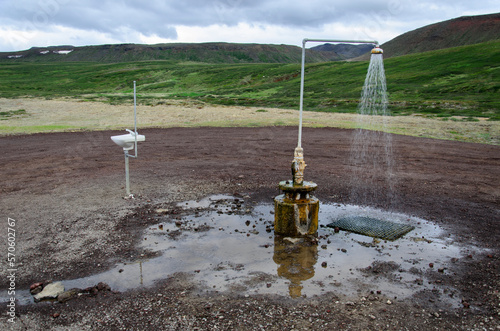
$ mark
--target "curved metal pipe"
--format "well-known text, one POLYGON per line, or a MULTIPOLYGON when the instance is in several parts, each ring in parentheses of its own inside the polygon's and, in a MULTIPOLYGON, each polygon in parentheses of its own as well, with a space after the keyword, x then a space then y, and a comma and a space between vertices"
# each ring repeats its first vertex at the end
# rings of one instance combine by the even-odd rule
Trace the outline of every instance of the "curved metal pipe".
POLYGON ((302 130, 303 114, 303 101, 304 87, 305 65, 305 46, 307 42, 323 42, 346 43, 356 43, 371 44, 375 44, 375 47, 379 45, 378 41, 372 41, 350 40, 323 39, 312 39, 304 38, 302 42, 302 50, 301 73, 300 95, 299 108, 299 126, 298 139, 298 143, 297 147, 301 148, 302 130))

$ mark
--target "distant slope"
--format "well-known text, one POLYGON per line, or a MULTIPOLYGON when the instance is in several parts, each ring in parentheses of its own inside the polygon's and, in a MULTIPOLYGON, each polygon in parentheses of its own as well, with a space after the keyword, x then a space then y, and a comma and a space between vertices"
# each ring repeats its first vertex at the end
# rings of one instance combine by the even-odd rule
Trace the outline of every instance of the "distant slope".
POLYGON ((325 56, 329 57, 333 61, 338 60, 339 58, 343 60, 358 57, 370 51, 374 46, 370 44, 361 44, 357 45, 349 44, 333 44, 327 43, 325 44, 313 47, 310 49, 318 52, 322 52, 325 56))
MULTIPOLYGON (((88 46, 79 47, 67 46, 35 47, 24 51, 4 53, 0 53, 0 61, 59 62, 67 62, 82 61, 116 63, 138 61, 161 60, 183 61, 213 63, 299 63, 301 58, 301 47, 286 45, 258 44, 221 43, 180 43, 149 45, 133 44, 123 44, 88 46)), ((340 58, 328 53, 317 52, 308 50, 307 58, 308 62, 323 62, 340 58)))
MULTIPOLYGON (((67 45, 63 46, 37 47, 22 51, 0 53, 0 62, 93 62, 114 63, 159 60, 168 60, 179 62, 224 63, 300 63, 301 57, 301 47, 289 45, 257 44, 243 44, 216 42, 210 43, 177 43, 150 45, 132 44, 119 44, 76 47, 67 45)), ((385 58, 480 43, 500 39, 500 13, 486 15, 461 17, 450 20, 429 25, 403 34, 383 44, 385 58)), ((315 63, 352 59, 357 60, 368 60, 372 45, 330 44, 323 44, 307 50, 306 62, 315 63)))
POLYGON ((405 33, 383 44, 384 58, 392 57, 441 49, 474 44, 500 39, 500 12, 495 14, 472 16, 465 16, 433 24, 405 33))
MULTIPOLYGON (((301 64, 210 64, 156 60, 121 63, 73 62, 34 63, 30 62, 5 62, 0 65, 0 98, 41 97, 47 98, 62 97, 73 97, 89 100, 107 101, 112 103, 131 102, 132 82, 136 81, 141 104, 168 103, 168 99, 194 99, 204 103, 231 105, 294 108, 299 104, 301 64)), ((452 116, 479 117, 500 120, 500 40, 390 58, 384 61, 391 114, 411 114, 415 113, 446 118, 452 116)), ((304 94, 304 109, 334 112, 355 112, 362 90, 368 67, 368 62, 331 62, 308 64, 304 94)))

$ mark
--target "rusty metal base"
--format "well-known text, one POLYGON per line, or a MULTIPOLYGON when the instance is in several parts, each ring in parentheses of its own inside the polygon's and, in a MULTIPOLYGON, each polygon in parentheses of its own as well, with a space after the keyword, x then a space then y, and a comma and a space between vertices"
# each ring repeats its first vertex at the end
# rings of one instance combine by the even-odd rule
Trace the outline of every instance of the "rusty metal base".
POLYGON ((313 235, 317 234, 318 224, 319 200, 314 197, 308 197, 307 199, 291 200, 287 198, 285 194, 277 196, 274 200, 275 208, 275 221, 274 228, 276 234, 293 237, 297 237, 309 235, 313 235))

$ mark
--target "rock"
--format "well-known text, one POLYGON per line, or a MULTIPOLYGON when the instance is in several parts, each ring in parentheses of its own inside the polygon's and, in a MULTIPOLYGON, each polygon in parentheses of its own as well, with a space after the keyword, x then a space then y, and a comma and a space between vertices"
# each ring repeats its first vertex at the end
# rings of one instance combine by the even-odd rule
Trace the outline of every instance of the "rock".
POLYGON ((58 295, 64 292, 64 285, 60 282, 55 282, 57 283, 52 283, 45 286, 42 291, 34 296, 35 302, 38 302, 45 299, 53 299, 57 298, 58 295))
POLYGON ((97 287, 98 291, 111 291, 111 289, 109 285, 103 282, 99 282, 96 287, 97 287))
POLYGON ((81 290, 77 288, 73 288, 58 295, 57 298, 58 302, 62 303, 67 301, 77 296, 81 291, 81 290))
POLYGON ((33 295, 35 295, 39 293, 43 290, 43 283, 41 282, 37 282, 39 283, 35 283, 30 286, 30 293, 33 295))

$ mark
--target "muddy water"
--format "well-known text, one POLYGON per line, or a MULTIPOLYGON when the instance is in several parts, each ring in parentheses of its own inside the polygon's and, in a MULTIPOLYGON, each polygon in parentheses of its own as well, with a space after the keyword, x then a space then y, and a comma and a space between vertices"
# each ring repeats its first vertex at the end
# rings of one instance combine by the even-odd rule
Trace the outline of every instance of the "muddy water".
POLYGON ((160 217, 160 223, 145 230, 140 245, 144 248, 161 253, 158 257, 117 264, 115 268, 103 273, 80 279, 62 281, 66 288, 92 286, 100 282, 107 282, 113 290, 122 291, 143 286, 149 286, 178 272, 191 274, 201 292, 229 291, 243 295, 262 294, 267 293, 293 297, 319 295, 331 291, 347 297, 377 291, 392 299, 406 298, 420 291, 428 290, 437 295, 435 300, 453 308, 459 304, 460 296, 457 290, 430 281, 426 276, 433 273, 453 274, 453 259, 460 258, 475 249, 471 247, 463 248, 457 245, 451 236, 432 223, 413 217, 349 205, 322 204, 320 208, 318 239, 310 240, 275 237, 273 229, 273 204, 249 205, 244 200, 226 196, 213 196, 200 201, 187 201, 177 205, 187 211, 183 217, 166 214, 160 217), (394 242, 381 241, 361 235, 341 231, 337 233, 324 225, 346 215, 368 216, 413 225, 416 229, 394 242))

